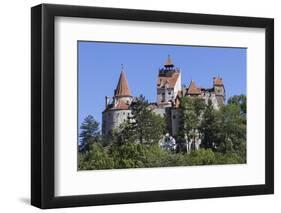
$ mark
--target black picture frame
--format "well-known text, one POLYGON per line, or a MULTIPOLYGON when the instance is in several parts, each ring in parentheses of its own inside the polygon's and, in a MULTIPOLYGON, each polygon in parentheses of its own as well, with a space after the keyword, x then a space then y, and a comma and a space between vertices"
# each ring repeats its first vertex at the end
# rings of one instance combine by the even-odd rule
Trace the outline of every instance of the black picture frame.
POLYGON ((114 204, 147 202, 221 197, 269 194, 274 193, 274 20, 270 18, 263 18, 216 15, 171 12, 107 8, 97 7, 75 6, 46 4, 42 4, 31 8, 31 124, 31 204, 37 207, 45 209, 52 208, 114 204), (266 120, 265 151, 265 184, 257 185, 235 186, 231 186, 208 188, 185 189, 121 193, 65 196, 56 197, 54 194, 55 184, 54 157, 55 107, 54 62, 55 58, 54 49, 54 19, 59 16, 70 17, 93 18, 155 22, 209 25, 264 28, 266 33, 265 63, 265 74, 266 104, 265 109, 266 120))

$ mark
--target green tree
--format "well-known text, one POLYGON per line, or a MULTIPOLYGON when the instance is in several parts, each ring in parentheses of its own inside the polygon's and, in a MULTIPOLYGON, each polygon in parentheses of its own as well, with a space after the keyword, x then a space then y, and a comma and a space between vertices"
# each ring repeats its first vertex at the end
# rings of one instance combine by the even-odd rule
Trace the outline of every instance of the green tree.
POLYGON ((129 142, 138 142, 142 144, 154 144, 158 143, 163 136, 165 129, 165 120, 161 116, 157 115, 148 107, 149 105, 147 101, 142 95, 133 102, 131 106, 132 114, 124 125, 121 126, 121 136, 119 137, 119 141, 124 143, 129 142))
POLYGON ((195 113, 198 117, 201 117, 203 112, 206 107, 206 105, 204 99, 197 97, 196 97, 192 99, 195 113))
POLYGON ((246 126, 247 120, 246 116, 247 112, 247 99, 245 95, 240 95, 238 96, 234 96, 229 98, 227 107, 224 109, 225 113, 225 117, 228 117, 227 121, 232 120, 233 123, 231 127, 230 124, 225 123, 225 129, 228 129, 228 140, 232 146, 231 147, 234 151, 240 158, 241 162, 246 162, 246 126), (235 132, 232 130, 235 129, 235 132))
POLYGON ((88 152, 80 153, 79 152, 79 156, 78 169, 83 170, 103 169, 111 169, 115 167, 115 162, 114 162, 112 157, 108 155, 107 151, 101 144, 97 143, 93 143, 89 145, 89 148, 88 152))
POLYGON ((92 115, 88 115, 84 120, 81 125, 80 128, 81 131, 79 136, 80 138, 80 150, 83 151, 88 151, 90 143, 91 143, 98 140, 99 134, 100 136, 99 124, 94 118, 92 115))
POLYGON ((232 104, 228 104, 221 109, 222 113, 222 138, 223 143, 221 143, 219 148, 221 152, 235 152, 240 154, 240 156, 245 156, 246 144, 246 126, 245 117, 241 114, 241 110, 239 106, 239 105, 230 103, 232 104))
POLYGON ((202 134, 202 140, 201 147, 207 149, 215 149, 220 144, 221 140, 221 131, 218 112, 216 112, 214 108, 211 100, 208 100, 208 102, 203 113, 202 118, 201 124, 199 128, 202 134))
POLYGON ((178 140, 180 144, 185 143, 183 144, 187 143, 188 149, 189 150, 191 145, 195 143, 196 138, 199 137, 200 134, 198 130, 199 130, 200 120, 201 115, 204 108, 204 103, 202 99, 193 97, 183 97, 182 96, 180 104, 180 108, 179 106, 181 116, 179 128, 179 135, 178 140))
POLYGON ((140 168, 145 167, 145 158, 146 146, 142 145, 143 144, 129 143, 125 143, 120 145, 114 144, 111 146, 109 151, 110 155, 114 160, 115 164, 115 168, 140 168))
POLYGON ((237 95, 230 97, 228 100, 228 104, 234 104, 238 106, 239 106, 241 114, 244 115, 246 115, 246 96, 244 95, 237 95))

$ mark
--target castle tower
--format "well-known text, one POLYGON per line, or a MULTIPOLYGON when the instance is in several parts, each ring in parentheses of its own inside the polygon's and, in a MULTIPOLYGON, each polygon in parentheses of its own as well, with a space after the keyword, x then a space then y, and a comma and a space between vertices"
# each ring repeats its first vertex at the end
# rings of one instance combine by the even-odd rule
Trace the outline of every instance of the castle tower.
POLYGON ((181 74, 179 69, 174 67, 174 65, 170 56, 168 56, 163 68, 159 69, 158 77, 157 82, 157 104, 160 106, 167 107, 171 106, 174 102, 176 97, 178 93, 181 89, 181 74))
POLYGON ((117 128, 128 119, 131 115, 130 105, 131 105, 133 98, 130 91, 128 83, 123 67, 122 68, 116 88, 114 91, 114 95, 111 104, 108 96, 105 97, 106 107, 102 114, 102 134, 104 135, 108 135, 112 130, 117 128))
POLYGON ((213 77, 213 86, 216 98, 219 106, 223 106, 225 101, 225 90, 223 82, 221 77, 213 77))
POLYGON ((123 67, 122 68, 119 78, 117 86, 115 90, 114 91, 114 98, 115 104, 121 101, 122 102, 129 104, 131 104, 132 100, 132 97, 127 80, 125 74, 123 67))

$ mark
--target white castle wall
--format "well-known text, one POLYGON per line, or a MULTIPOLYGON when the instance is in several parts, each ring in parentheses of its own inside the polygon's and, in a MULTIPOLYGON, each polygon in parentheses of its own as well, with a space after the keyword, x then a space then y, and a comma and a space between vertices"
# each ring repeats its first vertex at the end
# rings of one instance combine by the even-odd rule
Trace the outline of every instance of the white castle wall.
POLYGON ((115 105, 117 101, 122 101, 127 104, 130 105, 132 102, 132 97, 128 96, 123 96, 125 97, 117 97, 113 98, 114 102, 114 106, 115 105))
POLYGON ((214 94, 216 93, 211 93, 206 96, 205 97, 205 104, 208 104, 208 101, 211 100, 212 104, 214 109, 217 110, 219 109, 219 107, 216 95, 214 94))
POLYGON ((168 103, 168 101, 173 100, 174 100, 176 96, 173 88, 158 88, 157 91, 157 103, 168 103), (164 97, 163 95, 164 93, 164 97))
POLYGON ((116 129, 117 128, 128 119, 131 115, 131 110, 109 110, 103 112, 103 124, 102 131, 104 135, 107 135, 112 129, 116 129))
POLYGON ((178 93, 181 89, 181 74, 180 72, 176 83, 174 87, 175 88, 166 88, 168 87, 162 88, 157 88, 157 103, 168 103, 170 101, 174 101, 178 93), (164 93, 164 98, 163 96, 164 93))
POLYGON ((178 93, 178 91, 182 90, 181 79, 181 72, 179 72, 178 80, 177 81, 174 88, 174 97, 175 99, 178 93))
POLYGON ((159 116, 164 117, 165 115, 165 108, 155 108, 157 109, 153 109, 152 112, 153 112, 157 115, 161 115, 159 116))

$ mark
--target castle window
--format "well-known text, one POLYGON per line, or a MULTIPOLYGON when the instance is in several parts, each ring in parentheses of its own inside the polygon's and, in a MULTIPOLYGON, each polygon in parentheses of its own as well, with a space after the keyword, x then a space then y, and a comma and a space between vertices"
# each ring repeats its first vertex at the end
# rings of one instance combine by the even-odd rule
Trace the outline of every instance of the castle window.
POLYGON ((176 119, 176 115, 173 115, 173 119, 176 119))
POLYGON ((165 93, 162 93, 162 102, 166 101, 165 100, 165 93))

